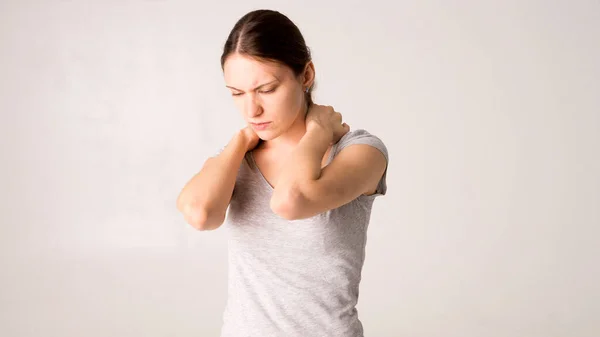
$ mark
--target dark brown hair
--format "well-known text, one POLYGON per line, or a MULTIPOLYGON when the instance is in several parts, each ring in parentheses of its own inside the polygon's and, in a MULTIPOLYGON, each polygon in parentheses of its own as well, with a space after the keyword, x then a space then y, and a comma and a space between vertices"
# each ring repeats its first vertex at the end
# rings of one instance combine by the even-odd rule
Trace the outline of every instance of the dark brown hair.
MULTIPOLYGON (((296 77, 304 71, 306 65, 311 59, 311 54, 299 29, 288 17, 278 11, 262 9, 249 12, 238 20, 226 40, 221 58, 221 64, 222 70, 228 56, 233 53, 237 53, 258 59, 278 62, 291 68, 296 77)), ((313 85, 305 95, 308 106, 312 104, 312 93, 313 85)))

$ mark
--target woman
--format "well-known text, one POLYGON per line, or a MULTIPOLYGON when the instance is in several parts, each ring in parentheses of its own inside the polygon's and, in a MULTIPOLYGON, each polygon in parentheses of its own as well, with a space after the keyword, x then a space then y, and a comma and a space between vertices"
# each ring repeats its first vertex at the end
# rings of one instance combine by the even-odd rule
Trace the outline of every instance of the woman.
POLYGON ((186 184, 178 199, 178 207, 188 223, 200 230, 212 230, 221 226, 227 216, 229 262, 228 301, 223 317, 221 337, 266 336, 304 337, 323 336, 363 337, 363 328, 356 311, 362 267, 365 255, 366 234, 373 198, 386 193, 387 149, 380 139, 364 130, 349 131, 349 126, 342 122, 342 116, 330 107, 312 104, 311 93, 315 78, 315 71, 309 51, 299 30, 287 17, 276 11, 258 10, 246 14, 236 23, 225 44, 221 62, 226 85, 248 126, 237 132, 228 144, 216 155, 206 161, 201 171, 186 184))

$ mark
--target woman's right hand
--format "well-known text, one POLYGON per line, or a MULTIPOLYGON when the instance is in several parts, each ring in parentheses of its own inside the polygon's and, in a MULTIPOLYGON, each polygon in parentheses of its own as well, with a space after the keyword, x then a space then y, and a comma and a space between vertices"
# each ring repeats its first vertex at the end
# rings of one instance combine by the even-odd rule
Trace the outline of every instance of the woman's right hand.
POLYGON ((245 151, 250 151, 255 148, 258 144, 260 140, 260 139, 256 133, 252 128, 250 125, 247 126, 241 130, 241 134, 242 134, 245 140, 247 145, 247 150, 245 151))

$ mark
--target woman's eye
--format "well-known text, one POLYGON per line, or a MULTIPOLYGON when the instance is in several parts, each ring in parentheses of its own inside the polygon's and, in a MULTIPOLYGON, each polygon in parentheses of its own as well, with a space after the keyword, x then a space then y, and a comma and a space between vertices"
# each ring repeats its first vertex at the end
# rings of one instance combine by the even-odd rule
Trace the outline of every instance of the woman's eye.
MULTIPOLYGON (((269 90, 263 91, 257 91, 262 94, 266 94, 274 92, 276 88, 274 88, 269 90)), ((231 95, 234 96, 240 96, 244 94, 242 93, 238 93, 232 92, 231 95)))
POLYGON ((275 89, 274 87, 273 89, 272 89, 265 91, 259 91, 259 93, 270 93, 276 90, 275 89))

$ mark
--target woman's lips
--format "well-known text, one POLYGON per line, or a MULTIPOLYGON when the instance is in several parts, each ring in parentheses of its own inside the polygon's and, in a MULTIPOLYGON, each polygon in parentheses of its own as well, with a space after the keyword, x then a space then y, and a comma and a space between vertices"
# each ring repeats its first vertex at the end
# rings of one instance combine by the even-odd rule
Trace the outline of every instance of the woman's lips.
POLYGON ((266 122, 262 123, 251 123, 254 129, 259 130, 263 130, 267 128, 270 124, 272 122, 266 122))

